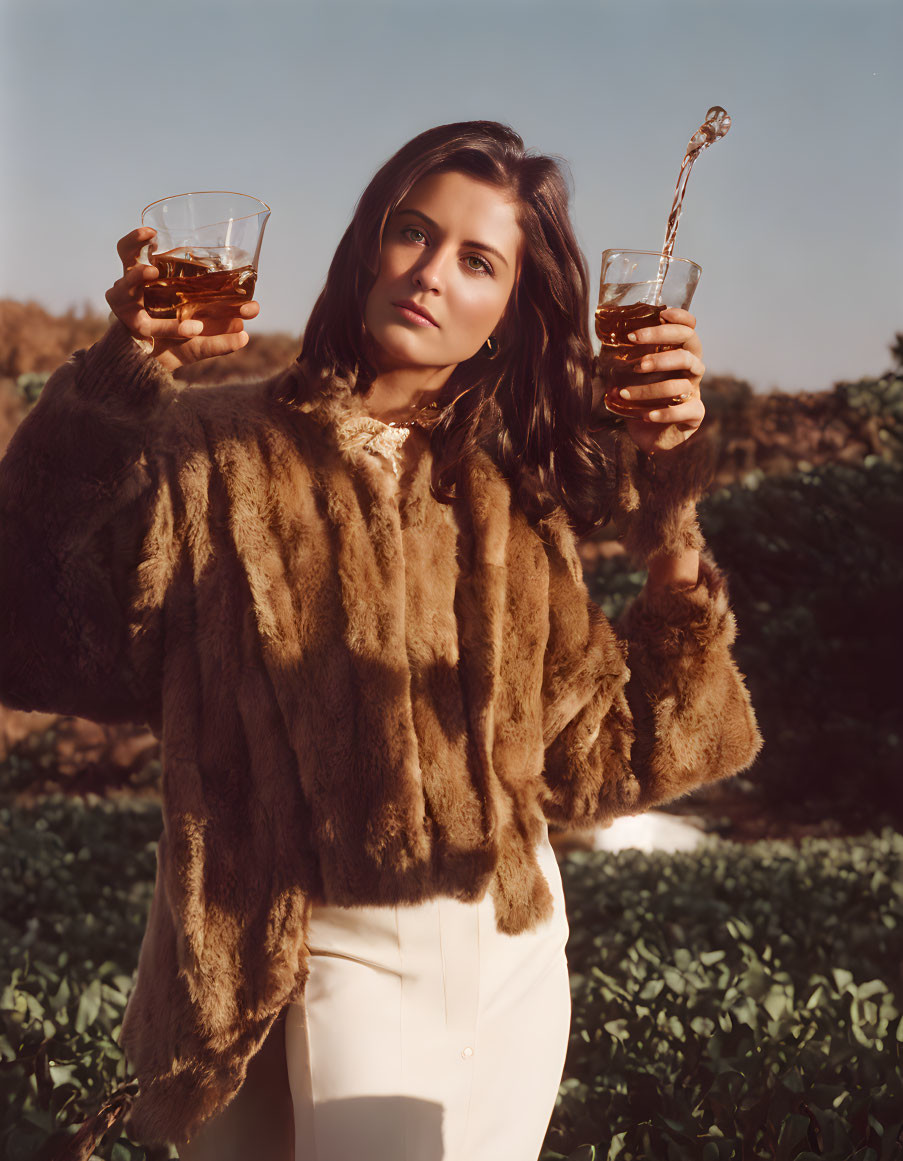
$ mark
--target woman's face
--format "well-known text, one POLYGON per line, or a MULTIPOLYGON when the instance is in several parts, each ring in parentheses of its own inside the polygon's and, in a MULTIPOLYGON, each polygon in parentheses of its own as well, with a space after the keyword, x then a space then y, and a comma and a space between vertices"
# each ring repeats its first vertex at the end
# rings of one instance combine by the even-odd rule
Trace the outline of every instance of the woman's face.
POLYGON ((523 236, 516 219, 516 205, 501 190, 457 172, 426 176, 413 186, 387 221, 383 236, 378 275, 366 301, 365 320, 378 372, 411 367, 450 368, 476 354, 502 318, 516 280, 523 236))

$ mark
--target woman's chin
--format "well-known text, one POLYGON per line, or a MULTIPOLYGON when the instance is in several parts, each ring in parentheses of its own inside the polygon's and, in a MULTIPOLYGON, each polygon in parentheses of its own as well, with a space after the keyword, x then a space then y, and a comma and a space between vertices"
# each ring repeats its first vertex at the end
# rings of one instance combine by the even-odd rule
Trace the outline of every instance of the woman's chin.
POLYGON ((437 359, 434 353, 425 352, 419 343, 407 341, 402 337, 400 341, 392 341, 374 342, 373 347, 374 362, 379 372, 420 369, 425 370, 436 369, 447 364, 437 359))

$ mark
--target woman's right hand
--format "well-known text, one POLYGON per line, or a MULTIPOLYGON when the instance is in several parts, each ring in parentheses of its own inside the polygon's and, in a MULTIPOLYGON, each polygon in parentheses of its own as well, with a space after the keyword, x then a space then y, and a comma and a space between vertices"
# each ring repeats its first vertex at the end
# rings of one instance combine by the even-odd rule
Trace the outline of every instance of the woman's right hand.
POLYGON ((144 287, 159 277, 158 268, 138 262, 141 250, 157 233, 150 227, 138 227, 118 241, 117 250, 123 265, 123 274, 106 293, 106 299, 113 313, 136 339, 152 339, 154 356, 169 372, 200 360, 237 351, 247 345, 250 336, 244 330, 244 321, 255 317, 259 312, 259 303, 252 301, 241 305, 238 309, 229 303, 218 313, 182 322, 175 319, 153 319, 144 307, 144 287))

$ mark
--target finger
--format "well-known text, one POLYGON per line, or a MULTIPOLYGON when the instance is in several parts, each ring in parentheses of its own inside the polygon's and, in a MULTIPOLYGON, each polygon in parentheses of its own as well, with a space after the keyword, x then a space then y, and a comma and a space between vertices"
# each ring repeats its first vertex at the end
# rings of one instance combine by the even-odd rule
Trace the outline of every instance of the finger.
POLYGON ((687 347, 682 346, 663 351, 646 354, 629 364, 630 370, 635 373, 652 374, 661 374, 676 371, 689 371, 693 374, 701 377, 705 369, 704 365, 699 357, 687 347))
POLYGON ((706 369, 705 363, 689 347, 672 347, 667 351, 657 351, 630 362, 624 368, 632 374, 650 377, 654 375, 668 375, 677 371, 690 373, 701 378, 706 369))
POLYGON ((243 330, 238 332, 222 334, 199 340, 199 344, 203 342, 203 347, 199 347, 199 358, 207 358, 230 353, 242 349, 250 340, 249 334, 243 330))
POLYGON ((128 324, 126 316, 143 307, 144 288, 146 283, 156 278, 158 274, 156 267, 138 266, 132 268, 112 285, 104 295, 113 312, 128 324))
POLYGON ((243 330, 244 319, 226 316, 204 316, 194 320, 202 325, 203 329, 199 334, 204 338, 226 334, 236 334, 243 330))
POLYGON ((647 327, 639 329, 628 336, 629 341, 636 345, 659 345, 680 346, 692 341, 695 337, 695 332, 691 327, 673 323, 652 327, 647 327))
POLYGON ((128 270, 106 293, 106 299, 112 310, 132 332, 143 337, 154 337, 174 339, 184 339, 199 336, 203 331, 203 322, 198 320, 156 319, 147 312, 144 305, 144 293, 146 285, 158 277, 157 267, 145 265, 137 265, 128 270))
POLYGON ((679 395, 686 396, 698 394, 696 384, 692 379, 673 376, 650 384, 632 384, 628 386, 619 388, 617 394, 618 398, 624 401, 649 403, 651 401, 666 400, 679 395))
POLYGON ((231 321, 242 322, 256 317, 259 313, 259 304, 255 302, 242 303, 239 307, 234 301, 228 302, 212 303, 206 306, 202 313, 198 313, 195 317, 200 319, 206 323, 210 322, 219 325, 231 321))
POLYGON ((615 384, 623 399, 652 399, 684 392, 690 389, 697 391, 705 369, 704 364, 688 352, 687 365, 683 367, 678 366, 672 369, 660 368, 653 372, 638 372, 626 369, 615 376, 615 384))
POLYGON ((120 314, 124 311, 132 311, 143 306, 144 290, 146 283, 157 277, 156 267, 138 266, 131 269, 113 284, 106 293, 106 299, 111 308, 115 313, 120 314))
POLYGON ((701 400, 697 396, 683 403, 653 409, 646 413, 646 419, 651 422, 663 424, 672 424, 689 425, 694 428, 699 426, 704 418, 705 408, 701 400))
POLYGON ((141 226, 132 231, 117 242, 117 252, 123 264, 124 271, 126 271, 136 263, 141 250, 147 242, 156 235, 156 231, 151 227, 141 226))
POLYGON ((155 319, 145 310, 142 303, 121 292, 117 295, 113 287, 105 296, 113 312, 134 335, 143 338, 158 338, 174 340, 183 340, 197 337, 203 330, 203 325, 199 320, 155 319))
POLYGON ((665 322, 681 324, 695 329, 697 322, 697 318, 687 310, 682 308, 671 308, 669 307, 661 312, 660 319, 665 322))
POLYGON ((136 312, 135 320, 140 328, 143 337, 151 337, 165 339, 188 339, 195 338, 201 335, 203 331, 203 323, 196 319, 181 321, 177 319, 155 319, 146 310, 142 308, 136 312))
POLYGON ((143 297, 146 284, 159 278, 159 269, 153 265, 139 264, 129 268, 120 281, 123 285, 123 292, 132 298, 139 299, 143 297))

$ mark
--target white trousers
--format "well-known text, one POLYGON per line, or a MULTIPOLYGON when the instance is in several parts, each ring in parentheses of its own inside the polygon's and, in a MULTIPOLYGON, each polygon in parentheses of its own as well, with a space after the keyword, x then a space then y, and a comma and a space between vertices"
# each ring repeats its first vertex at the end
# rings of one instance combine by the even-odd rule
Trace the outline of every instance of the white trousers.
POLYGON ((443 897, 412 906, 315 907, 309 931, 310 971, 303 1000, 286 1010, 285 1046, 295 1125, 295 1161, 537 1161, 548 1126, 565 1063, 571 1010, 565 943, 569 934, 560 874, 547 832, 536 853, 554 896, 555 914, 538 928, 514 937, 497 932, 491 896, 473 904, 443 897))

